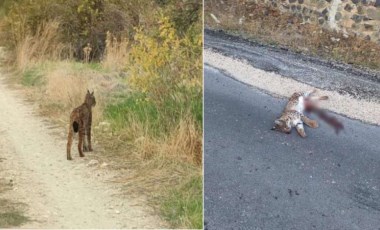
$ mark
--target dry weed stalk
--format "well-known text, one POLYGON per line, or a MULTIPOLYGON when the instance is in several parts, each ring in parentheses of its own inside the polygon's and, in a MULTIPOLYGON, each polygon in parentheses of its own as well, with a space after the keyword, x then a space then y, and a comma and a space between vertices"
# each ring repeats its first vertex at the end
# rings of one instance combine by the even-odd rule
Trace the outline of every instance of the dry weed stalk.
POLYGON ((48 60, 58 60, 62 58, 63 52, 67 47, 63 43, 59 42, 58 36, 59 36, 58 30, 59 26, 59 22, 55 21, 51 21, 42 24, 34 34, 29 34, 18 43, 16 49, 16 65, 18 69, 23 71, 29 66, 38 62, 48 60))
POLYGON ((129 42, 127 38, 123 38, 119 40, 109 32, 107 32, 105 53, 104 57, 102 61, 102 65, 106 68, 112 70, 118 70, 123 69, 127 62, 128 48, 129 42))

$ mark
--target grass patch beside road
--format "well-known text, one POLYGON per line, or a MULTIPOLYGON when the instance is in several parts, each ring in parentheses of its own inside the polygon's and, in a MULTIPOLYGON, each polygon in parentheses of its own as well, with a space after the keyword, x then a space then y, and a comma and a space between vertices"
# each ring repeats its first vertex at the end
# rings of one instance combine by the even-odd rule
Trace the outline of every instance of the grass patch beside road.
MULTIPOLYGON (((25 216, 24 212, 23 211, 23 204, 11 202, 10 200, 2 198, 0 198, 0 224, 0 228, 11 228, 18 227, 25 223, 29 221, 29 218, 25 216)), ((0 180, 0 197, 6 192, 8 192, 11 188, 10 184, 9 183, 5 183, 4 180, 0 180)))
POLYGON ((171 223, 175 226, 190 226, 191 228, 200 229, 203 227, 202 222, 203 203, 202 201, 203 197, 202 188, 203 184, 202 181, 202 177, 194 177, 180 187, 169 191, 167 197, 161 201, 161 210, 165 218, 171 223))
POLYGON ((222 3, 218 1, 205 1, 205 24, 209 29, 222 30, 231 34, 240 36, 269 45, 286 47, 295 52, 301 52, 310 55, 315 55, 324 58, 351 64, 360 67, 365 67, 373 69, 380 70, 380 45, 374 42, 368 41, 362 38, 350 36, 346 37, 341 33, 331 31, 324 29, 314 24, 303 24, 301 20, 296 16, 289 13, 280 12, 279 10, 267 6, 263 3, 253 4, 248 11, 245 7, 248 1, 244 0, 239 2, 231 1, 225 1, 222 3), (211 15, 215 16, 218 22, 211 15), (240 20, 244 17, 244 21, 240 20))

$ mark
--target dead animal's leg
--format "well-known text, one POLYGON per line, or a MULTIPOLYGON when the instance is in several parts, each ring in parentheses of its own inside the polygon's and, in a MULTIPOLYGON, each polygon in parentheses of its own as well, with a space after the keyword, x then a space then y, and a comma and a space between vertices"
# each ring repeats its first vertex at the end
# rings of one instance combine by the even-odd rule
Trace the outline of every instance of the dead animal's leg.
POLYGON ((71 153, 71 149, 73 138, 73 130, 70 126, 69 131, 68 137, 67 148, 67 160, 72 160, 71 153))
POLYGON ((311 96, 310 95, 309 100, 314 102, 322 100, 327 100, 330 98, 327 96, 311 96))
POLYGON ((302 123, 298 123, 296 126, 296 129, 299 135, 304 138, 306 137, 306 134, 302 123))
POLYGON ((301 116, 302 121, 308 126, 312 128, 317 128, 319 126, 317 121, 311 119, 303 115, 304 116, 301 116))
POLYGON ((83 142, 85 134, 83 126, 82 125, 79 131, 79 136, 78 149, 80 157, 84 157, 83 150, 83 142))

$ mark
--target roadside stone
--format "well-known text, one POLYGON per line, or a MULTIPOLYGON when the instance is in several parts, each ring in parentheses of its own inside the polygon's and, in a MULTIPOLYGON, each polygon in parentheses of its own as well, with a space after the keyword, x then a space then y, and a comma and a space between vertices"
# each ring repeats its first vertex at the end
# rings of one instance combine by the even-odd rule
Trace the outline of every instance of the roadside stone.
POLYGON ((335 20, 338 21, 342 18, 342 14, 339 12, 337 12, 335 16, 335 20))
POLYGON ((318 21, 318 22, 321 26, 323 24, 325 20, 323 18, 319 18, 318 21))
POLYGON ((300 4, 303 4, 304 2, 304 0, 298 0, 299 5, 300 4))
POLYGON ((358 14, 364 14, 364 10, 362 6, 358 6, 357 9, 358 14))
POLYGON ((329 39, 333 42, 338 42, 341 40, 338 38, 332 37, 329 39))
POLYGON ((353 9, 351 5, 350 4, 346 4, 344 8, 344 10, 349 11, 347 12, 351 12, 352 8, 353 9))
POLYGON ((87 165, 89 167, 95 166, 99 164, 99 161, 94 159, 90 161, 87 165))
POLYGON ((308 8, 307 7, 303 7, 302 13, 305 14, 309 13, 308 12, 308 8))
POLYGON ((358 4, 359 2, 359 0, 353 0, 351 1, 355 4, 358 4))
POLYGON ((380 20, 380 9, 379 9, 372 7, 368 7, 367 12, 367 16, 372 19, 375 20, 380 20))
POLYGON ((364 23, 364 26, 366 30, 373 30, 374 28, 374 26, 370 24, 364 23))
POLYGON ((353 15, 351 19, 355 21, 355 23, 360 23, 362 21, 363 17, 359 15, 355 14, 356 15, 353 15))
POLYGON ((289 0, 289 3, 294 3, 298 0, 289 0))

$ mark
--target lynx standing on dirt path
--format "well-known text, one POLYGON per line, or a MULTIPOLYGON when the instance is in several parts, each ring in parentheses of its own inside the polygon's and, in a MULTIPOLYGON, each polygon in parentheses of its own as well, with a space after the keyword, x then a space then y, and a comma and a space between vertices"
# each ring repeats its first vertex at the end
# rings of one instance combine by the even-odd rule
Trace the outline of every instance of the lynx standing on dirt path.
POLYGON ((87 92, 84 103, 80 106, 73 110, 70 116, 70 121, 68 138, 67 147, 67 160, 72 160, 71 153, 71 147, 73 139, 73 135, 79 131, 78 149, 80 157, 84 157, 83 151, 93 151, 91 143, 91 135, 92 113, 92 107, 96 105, 95 97, 94 96, 94 92, 90 93, 87 89, 87 92), (87 135, 87 145, 84 136, 87 135))
POLYGON ((294 126, 301 137, 307 137, 303 125, 304 122, 307 125, 312 128, 318 128, 318 122, 307 117, 303 114, 306 108, 320 100, 326 100, 329 98, 326 96, 320 96, 322 97, 312 96, 317 92, 315 90, 308 92, 297 92, 292 95, 289 100, 284 110, 279 118, 275 120, 275 126, 271 129, 283 132, 289 134, 294 126))

